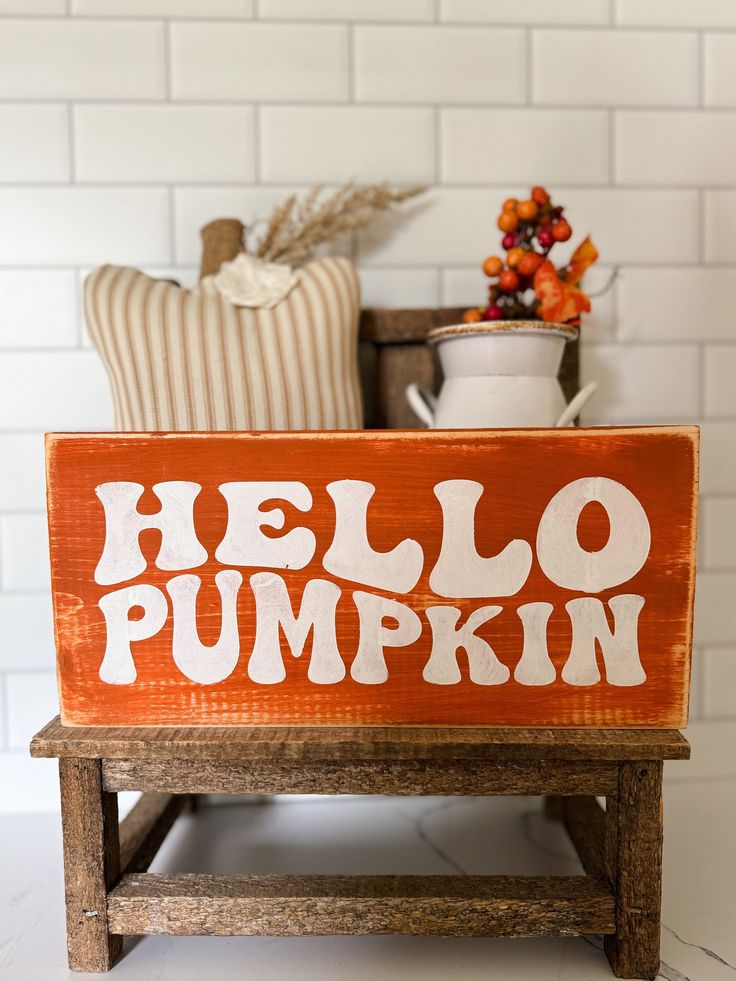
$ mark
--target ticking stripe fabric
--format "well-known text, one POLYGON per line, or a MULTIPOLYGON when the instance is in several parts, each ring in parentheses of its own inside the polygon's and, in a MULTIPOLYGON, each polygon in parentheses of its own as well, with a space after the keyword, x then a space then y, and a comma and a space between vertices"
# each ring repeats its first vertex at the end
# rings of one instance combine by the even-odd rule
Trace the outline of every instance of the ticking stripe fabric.
POLYGON ((103 266, 86 279, 84 291, 85 314, 89 332, 110 376, 119 431, 297 430, 361 428, 362 414, 357 362, 357 337, 359 310, 359 280, 353 264, 342 258, 332 257, 310 263, 300 270, 300 283, 272 310, 237 308, 217 294, 186 290, 126 267, 103 266))

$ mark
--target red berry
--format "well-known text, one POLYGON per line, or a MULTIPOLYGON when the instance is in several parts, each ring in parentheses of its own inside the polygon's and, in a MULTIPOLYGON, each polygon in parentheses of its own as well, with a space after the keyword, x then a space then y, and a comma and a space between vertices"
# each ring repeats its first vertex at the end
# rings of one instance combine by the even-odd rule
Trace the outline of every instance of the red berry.
POLYGON ((516 245, 516 236, 512 233, 507 233, 502 239, 501 245, 504 250, 508 250, 516 245))
POLYGON ((487 308, 484 314, 484 319, 488 321, 495 321, 503 319, 503 311, 501 307, 495 304, 493 304, 487 308))
POLYGON ((540 246, 545 249, 549 249, 553 245, 555 240, 552 231, 547 228, 542 228, 539 232, 537 237, 540 246))

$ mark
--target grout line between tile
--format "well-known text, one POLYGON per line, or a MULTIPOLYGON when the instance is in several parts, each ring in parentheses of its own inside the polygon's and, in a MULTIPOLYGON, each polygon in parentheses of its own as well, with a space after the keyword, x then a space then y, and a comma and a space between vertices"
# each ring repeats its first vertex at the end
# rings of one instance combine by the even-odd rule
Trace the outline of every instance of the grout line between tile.
POLYGON ((252 116, 252 133, 253 151, 252 155, 253 163, 253 171, 254 181, 256 185, 260 185, 262 176, 263 165, 262 154, 263 156, 262 137, 262 121, 261 117, 262 105, 254 102, 252 116))
POLYGON ((356 100, 355 96, 356 86, 355 61, 355 34, 354 25, 351 21, 347 26, 347 100, 348 104, 354 104, 356 100))
POLYGON ((699 413, 701 418, 706 418, 707 414, 706 409, 706 368, 705 347, 702 342, 697 345, 698 349, 698 365, 697 369, 698 373, 699 397, 698 405, 699 407, 699 413))
MULTIPOLYGON (((85 338, 84 310, 83 305, 82 285, 80 271, 73 276, 74 302, 76 329, 76 347, 68 349, 77 351, 86 349, 84 344, 85 338)), ((45 347, 41 350, 48 351, 51 348, 45 347)))
POLYGON ((173 185, 169 185, 167 189, 168 222, 169 256, 169 261, 172 265, 176 265, 176 224, 175 211, 176 207, 175 194, 175 189, 173 185))
POLYGON ((5 750, 10 749, 9 704, 9 695, 7 689, 7 685, 6 672, 2 671, 0 675, 0 749, 5 750))
POLYGON ((442 157, 442 141, 444 137, 442 121, 442 111, 440 106, 435 106, 433 110, 434 134, 434 158, 433 162, 434 172, 434 181, 435 185, 441 185, 443 174, 442 157))
POLYGON ((162 31, 164 82, 164 96, 166 101, 172 101, 172 78, 171 47, 171 40, 170 21, 167 19, 162 22, 162 31))
POLYGON ((67 159, 69 171, 67 183, 74 184, 76 180, 76 147, 75 114, 74 103, 70 101, 66 103, 67 113, 67 127, 68 155, 67 159))
MULTIPOLYGON (((620 24, 585 22, 572 23, 556 21, 534 20, 532 27, 552 32, 583 32, 608 33, 613 25, 625 33, 640 34, 692 35, 703 28, 696 24, 681 25, 673 24, 620 24)), ((320 27, 328 29, 348 20, 345 15, 332 18, 303 17, 247 16, 210 16, 178 14, 170 18, 173 23, 228 25, 247 26, 257 19, 259 23, 285 27, 296 26, 320 27)), ((461 28, 474 28, 503 32, 531 26, 527 19, 494 21, 488 19, 466 18, 440 20, 440 24, 448 29, 461 28)), ((433 25, 433 21, 431 17, 397 18, 379 18, 353 17, 349 20, 358 26, 388 28, 396 27, 419 28, 433 25)), ((74 14, 74 22, 93 21, 103 24, 134 22, 143 25, 155 24, 156 16, 116 13, 112 16, 78 13, 74 14)), ((0 22, 9 23, 20 20, 31 20, 39 22, 66 22, 67 14, 48 15, 42 14, 10 14, 0 13, 0 22)), ((736 34, 736 26, 720 25, 711 29, 727 35, 736 34)), ((555 4, 549 3, 547 8, 553 8, 555 4)))
MULTIPOLYGON (((587 102, 582 98, 579 102, 534 102, 535 107, 542 111, 589 112, 593 111, 624 110, 630 113, 661 113, 665 115, 688 113, 693 115, 736 116, 736 102, 732 105, 712 105, 701 107, 694 102, 684 103, 639 102, 635 103, 587 102)), ((71 98, 75 105, 104 106, 108 104, 136 106, 166 105, 169 100, 163 96, 138 97, 126 96, 97 98, 79 95, 71 98)), ((448 99, 441 104, 448 109, 522 109, 527 105, 524 99, 509 99, 490 102, 474 95, 464 99, 448 99)), ((296 108, 346 106, 346 100, 336 95, 329 98, 300 99, 297 95, 291 98, 275 98, 263 97, 257 101, 266 106, 284 106, 296 108)), ((199 98, 172 96, 171 101, 180 106, 229 107, 237 108, 249 99, 238 94, 230 97, 226 96, 199 98)), ((396 108, 425 108, 433 103, 429 100, 405 98, 368 98, 356 100, 361 106, 387 109, 396 108)), ((0 99, 0 103, 27 105, 65 105, 69 100, 49 95, 39 96, 16 96, 0 99)))
MULTIPOLYGON (((555 191, 564 191, 574 193, 587 193, 615 191, 622 194, 637 192, 655 195, 663 193, 695 194, 703 186, 695 183, 651 183, 629 182, 611 187, 610 183, 606 181, 550 182, 555 191)), ((169 185, 166 180, 142 180, 121 179, 106 181, 94 180, 76 181, 74 190, 119 190, 160 189, 169 185)), ((453 181, 443 184, 442 190, 493 191, 505 192, 518 187, 518 179, 510 170, 508 179, 483 182, 479 181, 453 181)), ((175 186, 183 189, 199 191, 222 188, 246 191, 255 187, 251 181, 201 179, 195 180, 176 180, 175 186)), ((68 181, 23 181, 10 180, 0 182, 0 188, 33 191, 40 190, 59 191, 71 189, 68 181)), ((268 186, 288 190, 298 187, 309 187, 309 181, 268 181, 268 186)), ((709 189, 721 192, 736 192, 735 182, 709 185, 709 189)), ((367 106, 352 106, 342 103, 338 108, 372 108, 367 106)), ((432 111, 433 105, 421 105, 421 112, 432 111)), ((339 181, 325 181, 325 186, 338 187, 339 181)), ((443 112, 451 111, 445 106, 440 106, 443 112)), ((268 107, 258 104, 262 110, 268 107)))
POLYGON ((607 137, 607 153, 608 183, 609 187, 614 188, 616 181, 616 119, 614 110, 610 109, 606 113, 607 137))

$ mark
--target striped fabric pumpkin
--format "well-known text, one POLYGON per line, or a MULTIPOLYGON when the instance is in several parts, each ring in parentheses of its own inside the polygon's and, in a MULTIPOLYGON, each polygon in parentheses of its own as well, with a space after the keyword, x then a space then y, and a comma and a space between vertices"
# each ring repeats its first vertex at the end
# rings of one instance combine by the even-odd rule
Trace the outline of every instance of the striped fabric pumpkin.
POLYGON ((353 264, 342 258, 325 258, 302 267, 299 284, 272 310, 237 308, 220 296, 186 290, 126 267, 103 266, 86 278, 84 293, 85 313, 89 331, 110 376, 118 430, 137 431, 353 429, 361 427, 362 415, 357 363, 357 334, 359 310, 359 281, 353 264))

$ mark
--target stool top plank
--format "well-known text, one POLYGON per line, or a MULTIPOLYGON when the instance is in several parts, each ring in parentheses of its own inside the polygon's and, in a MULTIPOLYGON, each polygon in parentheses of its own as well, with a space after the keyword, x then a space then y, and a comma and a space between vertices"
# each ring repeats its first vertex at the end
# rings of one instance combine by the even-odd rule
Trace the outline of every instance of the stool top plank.
POLYGON ((31 740, 32 757, 125 759, 278 760, 461 760, 650 760, 690 758, 690 745, 678 730, 549 729, 410 727, 89 727, 63 726, 57 716, 31 740))

